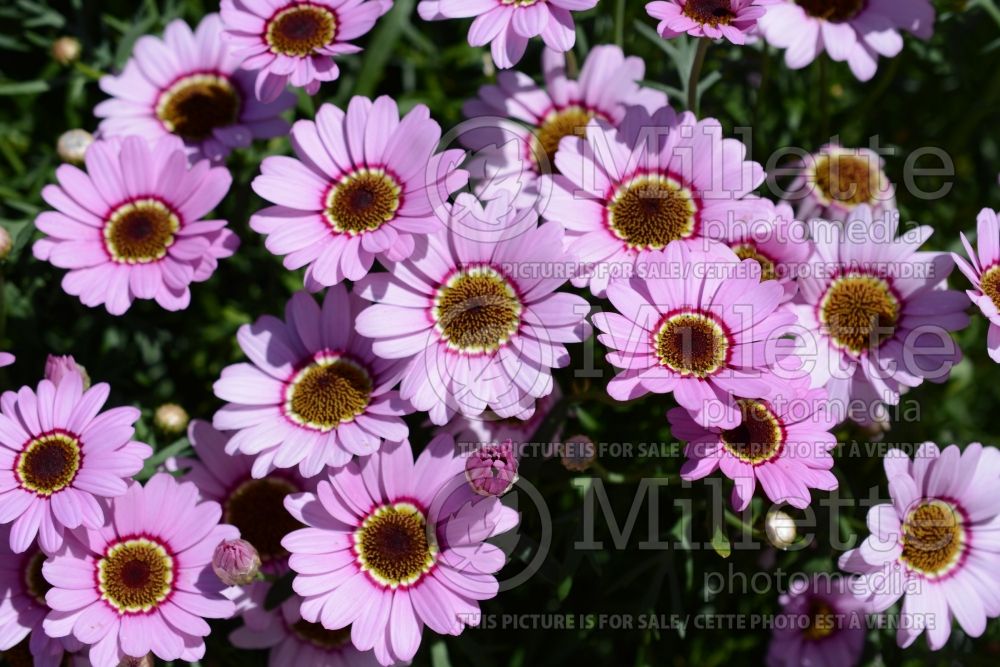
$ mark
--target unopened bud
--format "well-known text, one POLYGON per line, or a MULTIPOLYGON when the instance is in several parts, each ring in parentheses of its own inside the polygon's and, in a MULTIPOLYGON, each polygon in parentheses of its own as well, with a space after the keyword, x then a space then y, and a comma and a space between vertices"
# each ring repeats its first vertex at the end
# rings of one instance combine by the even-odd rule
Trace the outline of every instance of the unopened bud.
POLYGON ((0 260, 6 259, 9 255, 13 247, 13 239, 12 237, 5 227, 0 226, 0 260))
POLYGON ((74 37, 64 36, 53 42, 51 49, 51 55, 55 61, 64 66, 69 65, 77 61, 81 55, 82 49, 80 41, 74 37))
POLYGON ((785 512, 778 510, 770 510, 766 516, 765 521, 765 531, 767 538, 772 545, 779 549, 786 550, 797 540, 797 531, 795 522, 793 518, 785 512))
POLYGON ((45 364, 44 374, 45 378, 58 385, 61 380, 68 374, 77 374, 82 378, 83 382, 84 388, 89 388, 91 381, 86 369, 81 365, 76 362, 72 355, 53 355, 49 354, 45 364))
POLYGON ((256 548, 247 541, 240 539, 222 541, 215 549, 212 559, 212 566, 215 573, 222 582, 230 586, 242 586, 252 583, 256 578, 260 570, 261 562, 256 548))
POLYGON ((486 496, 500 496, 508 492, 518 480, 518 461, 510 438, 506 441, 498 444, 488 444, 471 453, 466 460, 466 476, 472 489, 478 494, 486 496))
POLYGON ((83 164, 86 151, 93 142, 94 138, 92 134, 82 129, 72 129, 61 134, 57 141, 57 152, 60 158, 65 162, 79 165, 83 164))
POLYGON ((169 435, 178 435, 184 432, 188 425, 189 421, 189 415, 183 407, 175 403, 167 403, 158 407, 154 414, 154 423, 157 428, 169 435))
POLYGON ((587 470, 596 460, 596 445, 590 438, 584 435, 578 435, 567 439, 563 444, 563 450, 561 460, 563 466, 568 470, 575 472, 582 472, 587 470))

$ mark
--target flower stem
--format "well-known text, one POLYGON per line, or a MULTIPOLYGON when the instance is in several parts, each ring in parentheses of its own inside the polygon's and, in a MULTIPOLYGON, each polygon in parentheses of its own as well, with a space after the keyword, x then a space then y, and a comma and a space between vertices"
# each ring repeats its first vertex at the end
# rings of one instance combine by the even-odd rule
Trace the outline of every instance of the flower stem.
POLYGON ((710 41, 710 39, 699 39, 699 41, 688 82, 687 108, 698 116, 698 85, 710 41))
POLYGON ((620 47, 624 47, 625 21, 625 10, 626 0, 616 0, 615 15, 615 44, 620 47))

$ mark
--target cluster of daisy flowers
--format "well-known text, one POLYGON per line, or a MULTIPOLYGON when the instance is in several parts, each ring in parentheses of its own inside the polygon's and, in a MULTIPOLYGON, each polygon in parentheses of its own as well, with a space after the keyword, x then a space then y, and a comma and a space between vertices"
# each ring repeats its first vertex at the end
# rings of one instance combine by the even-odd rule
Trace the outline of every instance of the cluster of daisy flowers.
MULTIPOLYGON (((421 0, 419 14, 429 20, 472 18, 470 45, 489 45, 501 74, 463 107, 472 129, 459 137, 465 150, 441 148, 442 128, 419 103, 404 113, 388 95, 319 106, 313 117, 287 123, 296 88, 310 94, 339 77, 339 62, 393 5, 386 0, 226 0, 194 29, 178 19, 159 37, 141 37, 122 73, 101 78, 100 129, 80 168, 63 164, 41 194, 52 209, 38 216, 34 257, 66 270, 62 288, 85 304, 122 316, 140 299, 177 312, 240 244, 227 222, 209 217, 233 185, 224 159, 254 140, 288 136, 292 154, 266 157, 250 187, 265 203, 248 225, 303 283, 280 315, 263 314, 236 333, 245 360, 224 368, 213 389, 222 406, 187 432, 194 453, 137 482, 153 450, 133 440, 136 408, 102 409, 110 393, 70 364, 54 364, 40 384, 0 396, 0 569, 9 580, 0 609, 0 650, 16 650, 52 666, 74 653, 101 667, 152 654, 163 660, 201 661, 211 619, 243 617, 229 639, 237 647, 270 650, 272 664, 398 665, 414 658, 425 631, 455 636, 476 620, 480 602, 497 596, 507 554, 489 540, 518 527, 519 515, 500 499, 518 483, 518 450, 562 397, 552 373, 570 364, 572 347, 596 335, 615 373, 606 390, 614 401, 669 394, 677 406, 663 412, 675 438, 687 444, 681 477, 694 481, 720 472, 731 481, 732 506, 743 512, 759 491, 771 501, 806 509, 816 493, 836 490, 833 428, 848 419, 867 425, 925 380, 944 382, 961 355, 950 333, 967 326, 970 301, 990 320, 989 354, 1000 363, 1000 224, 993 210, 980 214, 976 249, 963 237, 967 258, 924 250, 930 228, 900 229, 894 189, 876 152, 831 144, 804 158, 783 202, 758 197, 766 172, 717 121, 672 109, 665 94, 644 86, 645 62, 611 45, 594 46, 575 76, 565 55, 575 44, 574 12, 591 10, 598 0, 421 0), (543 85, 513 68, 535 36, 544 42, 543 85), (407 417, 423 413, 437 433, 424 447, 413 447, 407 417), (291 576, 293 593, 277 606, 267 605, 271 579, 291 576), (967 293, 949 289, 947 279, 955 263, 973 285, 967 293)), ((871 537, 840 560, 852 586, 798 586, 781 600, 785 613, 808 619, 803 632, 776 633, 767 661, 773 665, 855 663, 865 638, 828 619, 883 612, 904 597, 902 613, 936 621, 899 634, 907 647, 925 626, 932 649, 945 644, 954 618, 973 637, 1000 611, 996 569, 1000 507, 987 493, 1000 478, 1000 455, 991 447, 926 447, 912 461, 893 453, 884 462, 892 503, 871 510, 871 537)), ((927 37, 934 17, 928 1, 668 0, 646 6, 664 39, 684 34, 742 44, 759 36, 786 51, 790 67, 807 65, 824 48, 863 79, 873 76, 877 55, 894 56, 902 47, 899 28, 927 37)))

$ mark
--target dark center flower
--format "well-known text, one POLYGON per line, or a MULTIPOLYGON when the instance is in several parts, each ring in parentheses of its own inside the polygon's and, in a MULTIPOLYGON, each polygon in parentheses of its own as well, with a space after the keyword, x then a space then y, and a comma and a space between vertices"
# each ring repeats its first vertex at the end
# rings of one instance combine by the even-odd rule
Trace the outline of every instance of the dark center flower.
POLYGON ((384 224, 394 219, 402 201, 402 188, 394 179, 382 169, 364 169, 347 176, 332 187, 327 195, 325 215, 328 222, 336 231, 353 235, 376 230, 384 224))
POLYGON ((329 8, 309 3, 295 3, 287 6, 276 13, 268 22, 265 29, 265 39, 272 53, 295 57, 308 57, 334 41, 337 31, 337 17, 329 8))
POLYGON ((796 4, 802 7, 807 14, 813 17, 836 23, 848 21, 860 13, 866 6, 868 0, 795 0, 796 4))
POLYGON ((320 354, 315 357, 314 361, 298 372, 286 387, 285 413, 299 424, 321 431, 329 431, 344 423, 352 421, 368 407, 373 389, 373 381, 368 371, 353 360, 336 354, 320 354))
POLYGON ((102 598, 121 613, 147 613, 166 600, 173 589, 175 564, 173 558, 161 543, 147 538, 132 538, 117 543, 110 547, 98 562, 98 586, 102 598))
POLYGON ((554 159, 562 139, 567 136, 584 136, 586 128, 591 119, 595 118, 595 113, 578 106, 571 106, 560 110, 551 112, 542 122, 537 129, 532 146, 532 157, 538 165, 544 164, 542 157, 547 161, 547 165, 554 168, 554 159))
POLYGON ((857 355, 867 350, 876 349, 886 340, 893 336, 900 313, 900 304, 887 281, 880 277, 858 273, 851 273, 834 280, 820 302, 820 318, 836 346, 857 355))
POLYGON ((994 306, 1000 309, 1000 265, 995 265, 984 272, 980 281, 980 288, 983 294, 987 296, 992 302, 994 306))
POLYGON ((816 185, 826 200, 839 202, 847 205, 854 206, 864 203, 872 203, 880 187, 878 167, 872 168, 871 160, 861 156, 839 154, 819 156, 815 166, 815 177, 816 185))
POLYGON ((736 17, 731 4, 730 0, 688 0, 681 11, 684 15, 699 23, 712 26, 727 25, 736 17))
POLYGON ((238 121, 242 105, 240 95, 228 79, 216 74, 200 73, 181 78, 161 94, 156 105, 156 114, 167 130, 187 140, 199 141, 210 137, 215 129, 230 126, 238 121))
POLYGON ((817 641, 830 637, 837 629, 837 616, 835 610, 825 600, 818 598, 812 598, 809 602, 807 613, 807 623, 802 633, 808 640, 817 641))
POLYGON ((723 325, 710 314, 698 312, 684 311, 666 316, 654 335, 653 345, 661 364, 682 375, 703 378, 710 376, 723 367, 727 360, 730 347, 729 337, 723 325))
POLYGON ((119 263, 134 264, 150 263, 162 259, 175 240, 175 235, 180 227, 179 216, 161 201, 154 199, 142 199, 120 205, 111 215, 105 224, 104 231, 105 247, 113 260, 119 263))
POLYGON ((928 577, 939 577, 949 572, 960 560, 964 552, 967 541, 962 514, 955 506, 942 500, 932 499, 922 502, 909 512, 903 524, 903 549, 900 560, 911 568, 928 577))
POLYGON ((434 565, 438 549, 433 535, 429 533, 425 516, 421 510, 409 503, 402 502, 381 506, 369 515, 354 536, 355 551, 358 564, 378 583, 394 589, 400 586, 407 587, 419 581, 434 565))
POLYGON ((776 263, 758 248, 755 244, 748 242, 735 244, 732 249, 740 260, 753 259, 761 266, 761 281, 772 280, 778 278, 776 263))
POLYGON ((240 531, 241 537, 256 548, 263 564, 287 557, 288 553, 281 544, 281 540, 287 535, 303 526, 285 509, 284 502, 285 496, 302 491, 285 478, 274 476, 261 479, 248 479, 233 490, 224 504, 224 522, 236 526, 240 531))
POLYGON ((40 604, 46 606, 45 596, 52 587, 44 577, 42 571, 42 567, 46 559, 46 555, 41 551, 36 551, 27 559, 24 574, 25 588, 26 592, 40 604))
POLYGON ((517 293, 505 277, 490 266, 479 266, 457 272, 439 289, 435 300, 434 315, 438 332, 450 347, 463 353, 492 353, 507 343, 520 327, 523 306, 517 293))
POLYGON ((82 460, 81 443, 77 437, 65 431, 53 431, 37 437, 29 442, 18 456, 15 466, 18 479, 22 487, 41 496, 49 496, 62 490, 71 484, 79 471, 82 460))
POLYGON ((638 250, 658 250, 667 246, 670 242, 691 237, 695 233, 698 209, 691 191, 673 179, 665 176, 640 176, 621 186, 607 205, 608 225, 612 232, 630 248, 638 250))
POLYGON ((732 429, 723 431, 722 436, 723 445, 729 453, 748 464, 757 465, 771 461, 780 454, 785 442, 785 432, 782 422, 766 402, 760 400, 740 399, 737 403, 741 411, 742 421, 740 425, 732 429))

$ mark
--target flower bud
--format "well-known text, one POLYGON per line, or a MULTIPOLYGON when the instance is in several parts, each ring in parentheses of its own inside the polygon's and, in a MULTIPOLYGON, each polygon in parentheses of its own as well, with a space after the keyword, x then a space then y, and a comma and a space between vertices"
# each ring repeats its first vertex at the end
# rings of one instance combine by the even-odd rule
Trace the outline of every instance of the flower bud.
POLYGON ((65 162, 79 165, 83 164, 86 151, 94 140, 93 136, 87 131, 80 129, 72 129, 61 134, 57 141, 57 151, 60 158, 65 162))
POLYGON ((472 489, 477 493, 484 496, 501 496, 509 491, 518 480, 518 463, 511 438, 502 443, 496 444, 487 444, 473 452, 466 458, 466 476, 472 489))
POLYGON ((45 378, 58 385, 61 380, 67 375, 73 373, 80 375, 83 381, 84 389, 89 388, 91 382, 88 374, 85 368, 77 363, 72 355, 50 355, 46 359, 44 373, 45 378))
POLYGON ((770 510, 766 516, 765 521, 765 531, 767 538, 772 545, 779 549, 786 550, 797 540, 797 531, 795 522, 793 518, 785 512, 778 510, 770 510))
POLYGON ((213 571, 223 583, 229 586, 242 586, 252 583, 256 578, 260 570, 261 562, 256 548, 247 541, 240 539, 221 541, 213 553, 212 562, 213 571))
POLYGON ((80 41, 73 37, 65 36, 58 39, 53 42, 51 49, 52 58, 61 65, 66 66, 71 64, 77 61, 81 55, 82 49, 80 41))
POLYGON ((563 450, 561 458, 562 465, 569 471, 578 472, 586 471, 596 460, 596 445, 590 438, 584 435, 579 435, 567 438, 563 445, 563 450))
POLYGON ((155 426, 166 434, 171 435, 179 435, 184 432, 188 425, 189 421, 189 415, 183 407, 175 403, 167 403, 158 407, 154 414, 154 422, 155 426))
POLYGON ((6 259, 9 255, 13 247, 13 239, 12 237, 5 227, 0 226, 0 260, 6 259))

